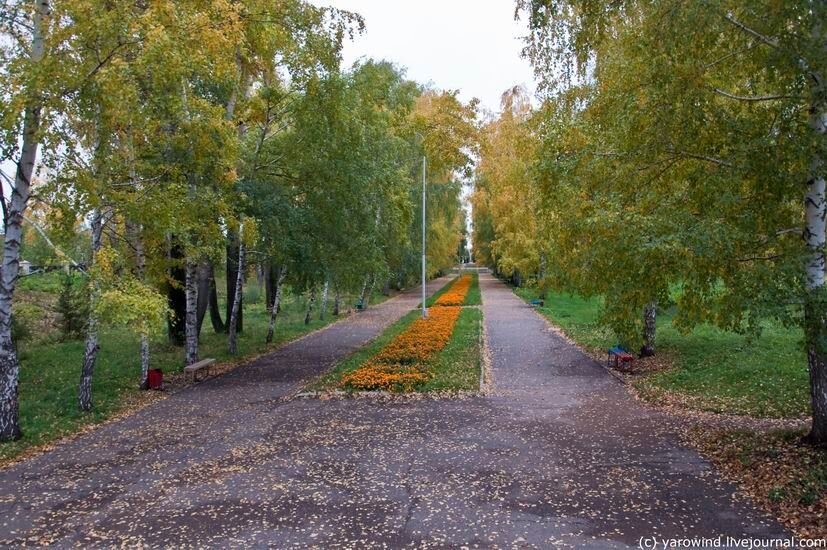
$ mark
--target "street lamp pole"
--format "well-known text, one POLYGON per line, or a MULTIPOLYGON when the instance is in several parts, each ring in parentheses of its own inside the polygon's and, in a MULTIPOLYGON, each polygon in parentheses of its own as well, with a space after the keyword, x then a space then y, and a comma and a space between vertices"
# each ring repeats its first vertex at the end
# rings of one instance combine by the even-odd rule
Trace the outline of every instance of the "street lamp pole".
POLYGON ((426 157, 423 155, 422 164, 422 267, 421 279, 422 287, 422 318, 427 320, 426 293, 426 157))

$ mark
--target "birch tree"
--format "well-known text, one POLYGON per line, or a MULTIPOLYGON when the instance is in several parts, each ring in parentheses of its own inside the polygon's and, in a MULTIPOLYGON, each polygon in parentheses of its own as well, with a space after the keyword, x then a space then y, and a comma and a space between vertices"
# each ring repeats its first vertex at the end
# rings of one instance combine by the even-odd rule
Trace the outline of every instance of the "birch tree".
MULTIPOLYGON (((36 77, 21 86, 16 96, 23 103, 22 113, 4 111, 4 117, 11 128, 3 150, 14 150, 16 140, 20 139, 20 148, 17 156, 14 182, 7 208, 3 197, 4 211, 4 243, 2 273, 0 277, 0 440, 12 440, 20 437, 18 396, 19 362, 11 332, 12 322, 12 303, 18 274, 23 220, 28 204, 31 183, 40 144, 42 119, 45 106, 40 83, 36 77), (17 122, 22 117, 22 126, 17 122)), ((22 48, 21 61, 16 67, 32 77, 42 72, 47 53, 46 48, 52 6, 50 0, 36 0, 31 3, 30 38, 27 45, 22 48)))
POLYGON ((612 285, 636 307, 617 313, 633 322, 646 305, 666 298, 658 278, 679 282, 677 326, 686 330, 703 321, 731 330, 760 332, 761 320, 769 317, 800 326, 806 338, 813 418, 810 442, 827 442, 827 396, 825 392, 824 209, 825 22, 827 7, 823 2, 746 2, 734 0, 712 4, 627 2, 519 1, 520 13, 527 16, 530 32, 526 49, 550 97, 546 129, 560 128, 561 132, 548 131, 540 166, 559 199, 557 215, 573 221, 555 237, 555 250, 592 251, 593 264, 574 273, 586 287, 607 273, 626 271, 625 285, 619 276, 612 285), (633 267, 641 251, 668 261, 655 279, 633 267), (571 108, 561 109, 561 99, 578 92, 571 108), (576 226, 584 230, 578 244, 570 230, 576 226), (598 259, 595 251, 615 251, 598 259), (610 222, 622 214, 625 224, 610 222), (601 231, 608 221, 613 233, 601 231))

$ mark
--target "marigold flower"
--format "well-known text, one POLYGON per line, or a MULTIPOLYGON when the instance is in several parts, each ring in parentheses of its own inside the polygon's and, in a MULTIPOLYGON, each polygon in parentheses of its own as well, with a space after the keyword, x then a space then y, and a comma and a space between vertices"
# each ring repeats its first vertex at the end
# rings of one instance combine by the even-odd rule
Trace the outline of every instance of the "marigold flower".
POLYGON ((428 364, 449 342, 456 322, 461 312, 460 307, 440 307, 431 309, 429 317, 425 319, 417 319, 391 341, 371 359, 354 371, 343 376, 341 385, 355 390, 381 390, 407 392, 412 391, 416 384, 430 380, 434 375, 428 364))
POLYGON ((450 288, 435 301, 434 306, 461 306, 464 302, 472 282, 472 277, 469 275, 464 275, 455 281, 450 288))

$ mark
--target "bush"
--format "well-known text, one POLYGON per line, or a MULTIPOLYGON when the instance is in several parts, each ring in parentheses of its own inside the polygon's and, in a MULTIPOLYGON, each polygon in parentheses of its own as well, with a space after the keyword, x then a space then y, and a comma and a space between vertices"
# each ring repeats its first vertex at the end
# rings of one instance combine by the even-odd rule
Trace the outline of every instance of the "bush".
POLYGON ((245 304, 258 304, 261 298, 261 292, 258 285, 247 285, 243 290, 243 298, 245 304))
POLYGON ((64 274, 61 282, 61 286, 57 304, 57 311, 60 315, 60 328, 63 340, 68 340, 82 337, 87 322, 89 311, 89 305, 86 284, 75 275, 71 274, 64 274))
POLYGON ((12 335, 16 343, 24 342, 32 339, 35 334, 37 323, 44 317, 45 313, 43 309, 33 304, 21 303, 14 306, 12 318, 12 335))

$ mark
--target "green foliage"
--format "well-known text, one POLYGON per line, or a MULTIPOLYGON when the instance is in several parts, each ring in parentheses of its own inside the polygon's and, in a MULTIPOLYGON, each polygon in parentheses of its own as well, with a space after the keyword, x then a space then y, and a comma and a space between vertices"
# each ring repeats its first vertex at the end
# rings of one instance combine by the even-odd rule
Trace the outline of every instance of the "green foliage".
POLYGON ((61 335, 64 340, 70 340, 78 338, 83 335, 89 315, 89 303, 86 278, 69 273, 61 273, 61 284, 56 307, 60 320, 61 335))
POLYGON ((65 280, 67 276, 63 271, 37 272, 19 279, 17 289, 24 291, 42 292, 52 294, 59 294, 64 285, 65 280))
POLYGON ((26 342, 31 340, 38 336, 37 331, 37 325, 44 315, 43 309, 34 304, 24 303, 15 304, 12 320, 12 334, 16 342, 26 342))
POLYGON ((101 294, 95 302, 95 314, 101 322, 109 325, 129 327, 137 333, 146 336, 159 332, 169 313, 167 298, 155 289, 127 274, 120 257, 113 249, 106 247, 96 253, 95 262, 90 274, 101 294))
POLYGON ((804 324, 801 304, 815 299, 805 288, 804 266, 814 254, 802 237, 802 186, 813 178, 812 167, 823 166, 824 137, 813 131, 810 112, 827 112, 827 93, 821 84, 827 67, 821 23, 826 15, 824 4, 727 1, 711 3, 568 0, 518 0, 518 12, 529 24, 525 52, 541 80, 542 106, 517 127, 510 108, 491 124, 494 147, 483 147, 475 198, 475 240, 479 257, 508 275, 514 270, 540 275, 544 286, 602 298, 600 320, 634 348, 642 338, 642 309, 649 303, 677 302, 674 324, 685 332, 708 322, 726 330, 758 334, 769 318, 784 324, 804 324), (538 250, 544 253, 548 265, 538 265, 538 250))

